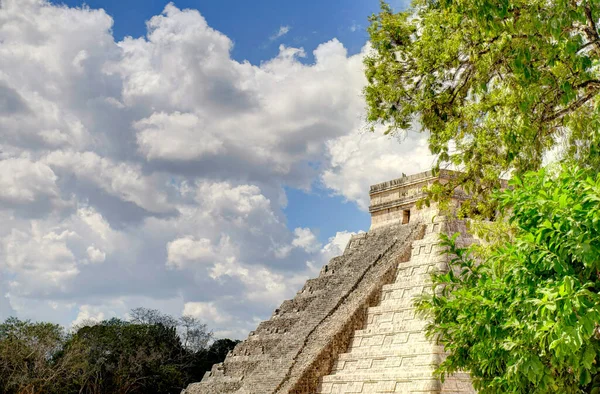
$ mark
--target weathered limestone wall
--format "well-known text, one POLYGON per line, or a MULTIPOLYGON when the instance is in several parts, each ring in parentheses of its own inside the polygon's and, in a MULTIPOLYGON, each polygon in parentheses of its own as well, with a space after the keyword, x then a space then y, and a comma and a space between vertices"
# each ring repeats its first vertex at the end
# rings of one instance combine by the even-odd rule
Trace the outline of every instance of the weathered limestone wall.
POLYGON ((230 353, 224 362, 215 366, 208 372, 200 383, 192 384, 186 389, 185 394, 245 393, 250 394, 285 393, 316 393, 319 378, 329 373, 339 353, 346 350, 354 332, 366 324, 367 308, 379 302, 382 286, 394 280, 398 263, 410 259, 410 246, 412 241, 423 236, 425 226, 417 224, 390 226, 353 237, 343 255, 333 259, 323 268, 319 277, 308 281, 294 299, 285 301, 269 320, 264 322, 230 353))

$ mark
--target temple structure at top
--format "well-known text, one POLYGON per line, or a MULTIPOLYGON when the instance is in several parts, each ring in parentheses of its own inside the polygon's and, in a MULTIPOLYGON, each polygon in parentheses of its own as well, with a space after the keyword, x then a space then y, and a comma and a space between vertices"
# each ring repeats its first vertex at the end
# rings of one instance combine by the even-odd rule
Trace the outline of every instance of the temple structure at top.
MULTIPOLYGON (((444 184, 457 176, 456 172, 448 170, 441 170, 436 175, 431 171, 424 172, 373 185, 370 188, 370 204, 369 211, 371 215, 371 230, 393 224, 406 224, 410 222, 426 222, 439 213, 436 205, 429 207, 416 208, 416 202, 426 196, 424 189, 436 182, 444 184)), ((459 191, 455 191, 451 203, 455 208, 468 196, 459 191)))

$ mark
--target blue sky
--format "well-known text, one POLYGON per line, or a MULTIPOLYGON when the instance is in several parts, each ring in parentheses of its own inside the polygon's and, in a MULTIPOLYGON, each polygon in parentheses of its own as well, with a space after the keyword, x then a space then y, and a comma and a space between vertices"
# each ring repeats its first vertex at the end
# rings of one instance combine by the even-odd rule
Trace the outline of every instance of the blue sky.
POLYGON ((352 234, 369 229, 368 185, 428 169, 432 161, 424 137, 413 132, 400 138, 367 132, 365 119, 363 58, 366 52, 368 15, 378 10, 379 1, 179 1, 172 4, 158 0, 86 1, 4 0, 0 4, 0 21, 6 21, 0 32, 0 222, 0 320, 12 315, 27 319, 52 321, 68 326, 85 321, 127 316, 128 309, 143 306, 175 315, 188 314, 201 319, 220 337, 242 338, 284 300, 291 297, 333 257, 342 253, 352 234))
MULTIPOLYGON (((366 28, 368 24, 368 16, 379 10, 379 0, 318 0, 294 1, 260 0, 256 1, 238 0, 180 0, 172 2, 179 8, 198 9, 207 20, 210 26, 232 38, 235 44, 232 54, 233 58, 239 61, 247 60, 255 64, 271 58, 278 53, 278 44, 304 47, 308 51, 306 61, 312 61, 311 51, 318 45, 335 37, 339 39, 348 49, 351 54, 357 53, 368 39, 366 28), (274 40, 270 40, 282 26, 290 26, 290 31, 286 36, 274 40)), ((160 13, 168 2, 163 0, 72 0, 62 1, 53 0, 54 3, 78 7, 86 4, 92 8, 103 8, 115 20, 114 37, 119 40, 126 36, 137 37, 146 34, 145 23, 151 17, 160 13)), ((390 2, 397 8, 403 8, 404 1, 390 2)))
MULTIPOLYGON (((379 11, 379 2, 375 0, 310 0, 301 2, 268 0, 253 1, 239 0, 181 0, 173 2, 178 8, 198 9, 212 27, 227 35, 234 43, 232 57, 240 62, 246 60, 255 65, 277 56, 280 44, 304 48, 307 56, 299 60, 309 63, 315 61, 312 52, 319 44, 336 38, 342 42, 350 55, 358 53, 368 40, 368 16, 379 11), (280 37, 275 37, 282 27, 289 27, 289 32, 280 37)), ((335 196, 316 183, 313 190, 309 192, 291 188, 287 189, 289 203, 285 211, 289 228, 308 227, 315 229, 321 242, 325 243, 340 230, 357 231, 367 231, 369 224, 369 215, 339 196, 335 196)), ((78 0, 52 1, 57 4, 65 4, 72 7, 88 6, 92 8, 103 8, 114 20, 113 30, 115 39, 119 40, 126 36, 138 37, 146 34, 146 21, 155 15, 160 14, 168 2, 163 0, 78 0)), ((396 2, 396 7, 401 9, 403 2, 396 2)))

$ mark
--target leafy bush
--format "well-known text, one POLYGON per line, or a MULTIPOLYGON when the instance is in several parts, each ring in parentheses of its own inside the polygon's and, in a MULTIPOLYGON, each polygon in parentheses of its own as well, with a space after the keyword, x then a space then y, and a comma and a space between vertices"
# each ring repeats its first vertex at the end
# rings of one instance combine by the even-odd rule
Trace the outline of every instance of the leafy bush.
POLYGON ((547 170, 531 173, 512 181, 512 188, 498 196, 502 208, 508 214, 513 234, 487 246, 483 260, 474 259, 473 248, 458 248, 453 237, 445 237, 444 242, 452 259, 449 272, 433 274, 435 292, 417 302, 419 309, 433 318, 427 332, 442 343, 449 354, 437 371, 443 376, 461 369, 469 371, 479 393, 600 393, 600 379, 597 355, 600 347, 600 175, 566 164, 557 175, 547 170))

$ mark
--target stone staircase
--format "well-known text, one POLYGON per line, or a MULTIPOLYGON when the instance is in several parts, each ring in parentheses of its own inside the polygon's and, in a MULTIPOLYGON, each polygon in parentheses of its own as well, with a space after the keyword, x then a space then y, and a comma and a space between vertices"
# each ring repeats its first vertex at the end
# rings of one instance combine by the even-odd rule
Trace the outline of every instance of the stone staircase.
POLYGON ((315 393, 320 377, 329 373, 338 354, 348 348, 353 333, 365 324, 368 307, 379 302, 382 286, 393 281, 397 266, 410 258, 410 246, 413 240, 421 238, 424 233, 425 225, 417 224, 389 226, 353 236, 343 255, 332 259, 321 271, 319 277, 309 280, 293 299, 284 301, 269 320, 263 322, 242 342, 236 346, 223 363, 214 365, 211 371, 207 372, 201 382, 192 384, 185 390, 185 394, 222 394, 227 393, 250 394, 285 393, 315 393))
POLYGON ((439 253, 443 250, 439 243, 439 233, 444 232, 450 234, 461 232, 458 242, 464 245, 472 243, 473 239, 467 233, 464 222, 455 220, 449 221, 442 217, 437 217, 434 222, 427 225, 426 233, 423 239, 413 241, 411 259, 399 265, 394 283, 388 284, 382 287, 379 305, 368 308, 365 328, 355 331, 347 352, 339 355, 330 374, 321 378, 318 394, 341 393, 405 393, 456 394, 475 393, 467 374, 458 374, 447 378, 443 384, 439 380, 434 378, 433 372, 444 356, 443 348, 429 341, 424 335, 427 322, 415 315, 414 297, 431 291, 430 275, 435 269, 448 270, 446 255, 439 253))

